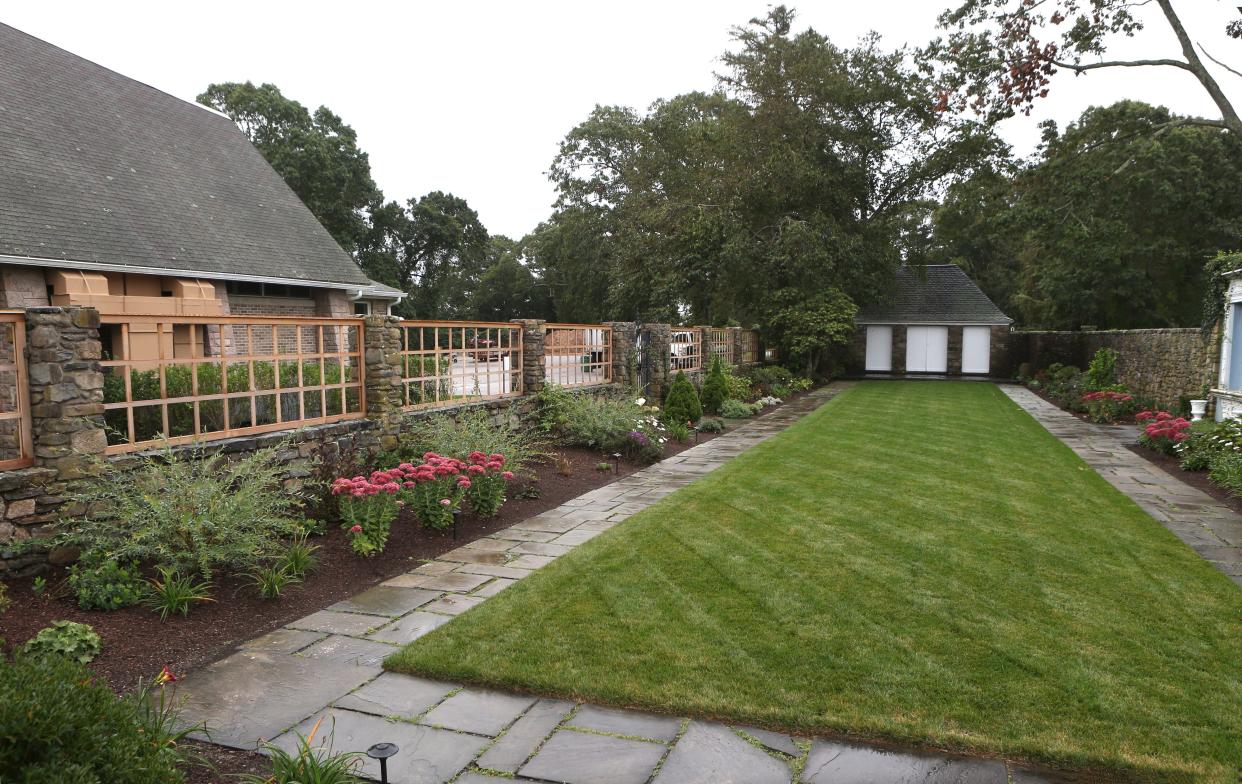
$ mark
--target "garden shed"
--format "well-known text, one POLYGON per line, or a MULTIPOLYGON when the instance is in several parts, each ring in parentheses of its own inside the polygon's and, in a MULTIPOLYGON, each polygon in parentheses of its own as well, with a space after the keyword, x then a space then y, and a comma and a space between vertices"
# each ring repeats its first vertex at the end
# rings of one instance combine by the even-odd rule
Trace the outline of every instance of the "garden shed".
POLYGON ((1012 319, 1006 316, 959 266, 953 265, 930 265, 921 267, 903 266, 896 271, 893 294, 884 302, 861 309, 856 319, 858 329, 857 340, 866 373, 877 374, 999 375, 1007 372, 1005 356, 1012 319))

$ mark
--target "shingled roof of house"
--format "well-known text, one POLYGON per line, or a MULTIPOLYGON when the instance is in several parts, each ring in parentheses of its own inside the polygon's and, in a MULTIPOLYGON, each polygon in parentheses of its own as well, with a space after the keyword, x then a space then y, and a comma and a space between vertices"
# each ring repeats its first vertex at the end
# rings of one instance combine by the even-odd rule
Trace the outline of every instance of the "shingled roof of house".
POLYGON ((955 265, 928 265, 920 268, 900 267, 896 272, 893 295, 887 302, 861 309, 856 318, 856 323, 889 324, 1009 324, 1013 321, 1000 310, 961 268, 955 265))
POLYGON ((365 287, 368 279, 229 118, 119 74, 6 25, 0 24, 0 261, 67 260, 66 266, 112 265, 133 270, 192 272, 204 277, 254 276, 365 287))

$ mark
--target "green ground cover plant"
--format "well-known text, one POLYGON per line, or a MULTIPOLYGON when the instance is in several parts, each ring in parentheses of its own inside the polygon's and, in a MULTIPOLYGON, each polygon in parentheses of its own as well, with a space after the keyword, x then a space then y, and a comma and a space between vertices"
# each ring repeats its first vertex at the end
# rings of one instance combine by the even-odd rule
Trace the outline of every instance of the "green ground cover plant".
POLYGON ((703 715, 801 732, 842 732, 1113 769, 1148 780, 1233 781, 1242 760, 1242 592, 1075 456, 991 384, 867 382, 845 392, 795 425, 403 649, 385 664, 391 670, 681 714, 703 715))

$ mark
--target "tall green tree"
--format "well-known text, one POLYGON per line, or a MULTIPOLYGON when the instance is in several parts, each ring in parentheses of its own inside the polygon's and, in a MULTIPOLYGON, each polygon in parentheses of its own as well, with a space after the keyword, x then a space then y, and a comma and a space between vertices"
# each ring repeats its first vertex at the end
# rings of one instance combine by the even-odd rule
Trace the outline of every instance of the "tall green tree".
POLYGON ((1221 249, 1242 247, 1242 139, 1218 128, 1177 124, 1178 116, 1161 107, 1126 101, 1090 109, 1062 132, 1049 122, 1039 156, 1009 177, 1000 172, 984 172, 951 190, 936 216, 935 239, 943 260, 961 263, 1015 316, 1027 325, 1074 329, 1085 323, 1107 328, 1186 326, 1198 323, 1203 263, 1221 249))
POLYGON ((369 226, 363 210, 382 197, 372 178, 367 154, 358 147, 356 132, 326 107, 321 106, 312 113, 300 103, 287 97, 273 84, 257 86, 248 82, 211 84, 196 100, 231 117, 264 157, 336 240, 348 252, 354 253, 369 226))
POLYGON ((491 236, 487 263, 478 285, 471 297, 471 312, 473 318, 488 321, 506 321, 516 318, 550 318, 547 289, 534 276, 523 257, 521 243, 501 235, 491 236))

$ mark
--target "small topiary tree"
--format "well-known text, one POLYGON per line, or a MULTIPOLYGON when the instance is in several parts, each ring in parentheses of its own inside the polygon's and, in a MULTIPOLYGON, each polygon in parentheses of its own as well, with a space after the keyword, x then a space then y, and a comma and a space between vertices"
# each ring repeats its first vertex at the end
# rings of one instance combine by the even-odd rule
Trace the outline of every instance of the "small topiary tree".
POLYGON ((675 423, 695 423, 702 417, 703 409, 697 392, 693 384, 682 371, 679 371, 670 387, 666 396, 663 417, 666 422, 675 423))
POLYGON ((700 398, 703 411, 714 414, 719 413, 722 405, 728 396, 728 385, 723 364, 719 356, 713 358, 708 374, 703 383, 700 398))

